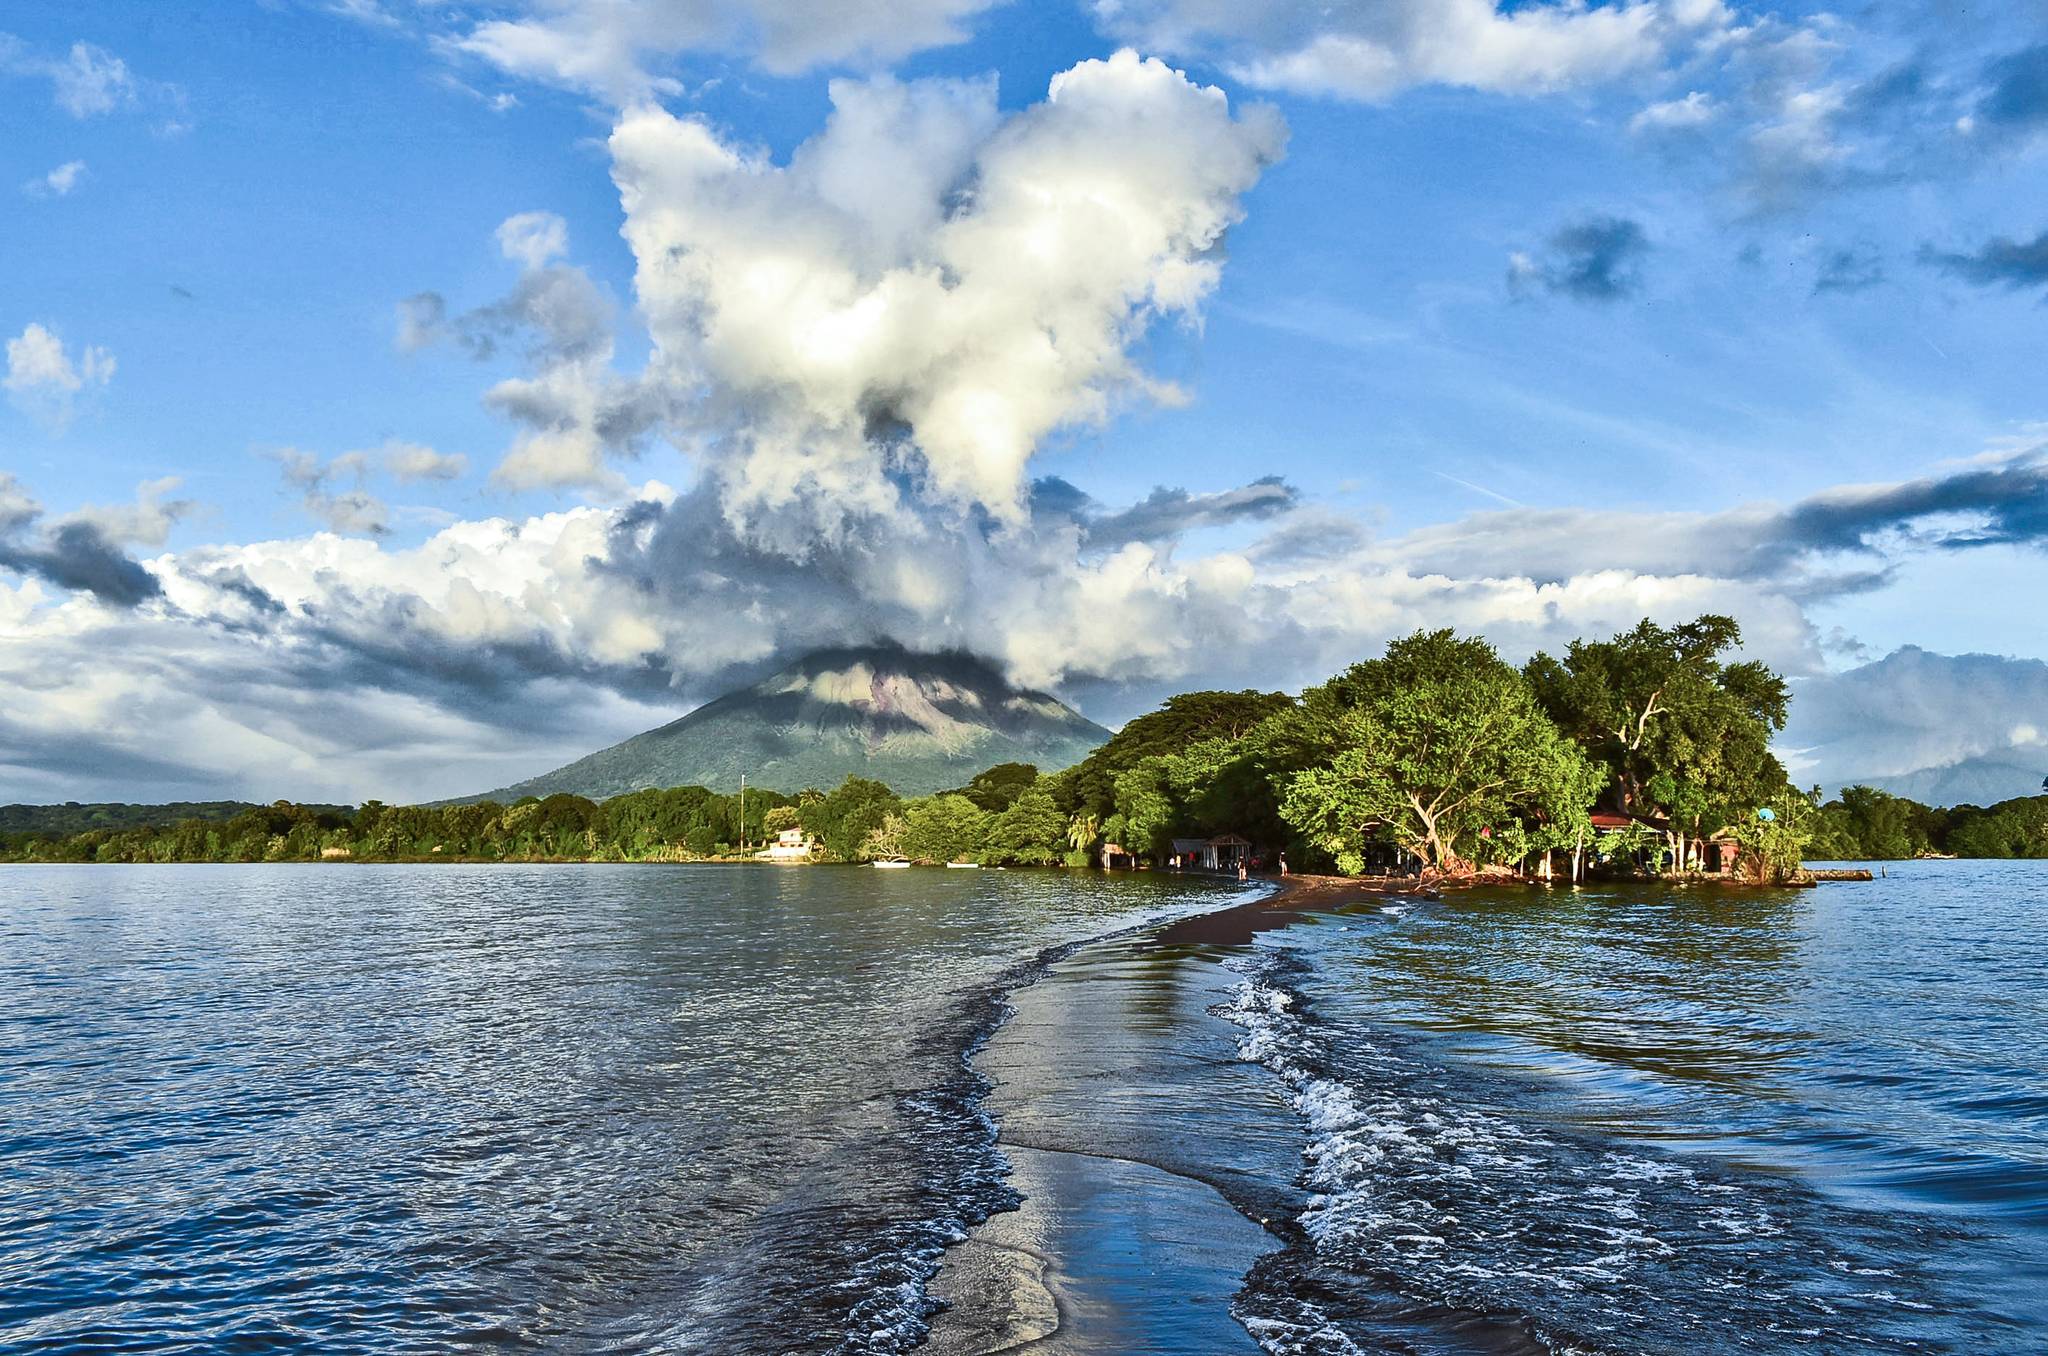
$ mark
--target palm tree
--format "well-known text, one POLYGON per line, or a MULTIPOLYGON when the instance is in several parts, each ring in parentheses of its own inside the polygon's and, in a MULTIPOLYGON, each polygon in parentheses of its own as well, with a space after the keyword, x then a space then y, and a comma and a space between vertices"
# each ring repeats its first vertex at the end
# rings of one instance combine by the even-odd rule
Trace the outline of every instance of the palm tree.
POLYGON ((1070 820, 1067 830, 1067 840, 1071 848, 1076 851, 1085 851, 1096 841, 1100 831, 1100 820, 1098 816, 1086 812, 1076 815, 1070 820))

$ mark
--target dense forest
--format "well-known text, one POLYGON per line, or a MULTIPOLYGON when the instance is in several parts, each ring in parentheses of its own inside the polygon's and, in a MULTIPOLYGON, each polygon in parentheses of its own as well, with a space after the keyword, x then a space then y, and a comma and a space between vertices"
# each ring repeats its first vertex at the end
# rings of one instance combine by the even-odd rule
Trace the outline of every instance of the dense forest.
POLYGON ((1785 681, 1760 664, 1727 660, 1741 636, 1731 618, 1708 616, 1671 628, 1650 623, 1513 668, 1483 641, 1443 631, 1415 633, 1297 697, 1252 691, 1184 693, 1130 722, 1076 766, 1048 776, 1021 762, 991 768, 956 790, 906 800, 881 783, 852 776, 837 788, 721 795, 699 787, 642 790, 596 802, 573 795, 448 806, 207 806, 144 823, 143 807, 41 807, 43 820, 17 814, 0 831, 0 861, 213 862, 348 860, 679 861, 741 856, 784 830, 799 829, 826 861, 900 856, 919 861, 1035 865, 1167 860, 1175 841, 1238 834, 1268 866, 1284 852, 1296 869, 1567 872, 1708 870, 1710 843, 1739 843, 1745 870, 1761 878, 1796 872, 1800 861, 1923 855, 2048 856, 2048 795, 1980 809, 1933 810, 1859 786, 1828 803, 1792 787, 1768 745, 1784 724, 1789 698, 1785 681), (57 811, 95 812, 81 829, 57 811))
POLYGON ((1819 809, 1807 855, 1812 860, 1896 860, 1930 856, 1978 858, 2048 858, 2048 795, 2016 798, 1983 808, 1973 806, 1931 807, 1866 786, 1851 786, 1819 809))

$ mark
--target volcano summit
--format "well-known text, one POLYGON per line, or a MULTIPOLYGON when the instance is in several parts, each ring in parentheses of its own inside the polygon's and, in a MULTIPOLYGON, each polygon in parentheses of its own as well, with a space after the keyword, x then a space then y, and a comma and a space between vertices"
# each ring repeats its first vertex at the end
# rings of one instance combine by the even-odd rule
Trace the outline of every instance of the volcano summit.
POLYGON ((808 786, 829 789, 850 774, 881 780, 902 795, 925 794, 964 784, 980 771, 1002 762, 1030 762, 1049 773, 1077 762, 1111 733, 1048 694, 1014 688, 988 663, 963 653, 919 654, 892 647, 819 651, 752 686, 721 696, 675 721, 488 796, 501 801, 566 792, 597 799, 647 787, 701 785, 726 794, 736 790, 743 772, 751 784, 791 793, 808 786))

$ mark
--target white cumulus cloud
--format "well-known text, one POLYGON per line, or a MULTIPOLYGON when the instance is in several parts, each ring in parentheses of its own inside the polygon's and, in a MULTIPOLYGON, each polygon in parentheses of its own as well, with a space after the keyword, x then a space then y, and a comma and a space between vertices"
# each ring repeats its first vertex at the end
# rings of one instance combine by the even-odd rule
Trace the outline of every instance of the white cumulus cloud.
POLYGON ((1694 89, 1681 98, 1655 103, 1641 110, 1631 119, 1630 130, 1640 134, 1656 134, 1697 129, 1713 121, 1721 110, 1711 94, 1694 89))
POLYGON ((1021 522, 1025 468, 1042 438, 1059 427, 1102 420, 1120 399, 1178 397, 1131 362, 1130 345, 1160 319, 1191 320, 1220 275, 1222 237, 1241 214, 1240 200, 1284 145, 1279 118, 1259 107, 1234 116, 1224 96, 1159 63, 1125 52, 1057 75, 1044 101, 1005 118, 989 81, 834 81, 829 122, 782 165, 722 140, 707 124, 649 107, 625 116, 610 139, 643 310, 658 352, 653 373, 679 394, 693 394, 683 441, 705 452, 734 526, 792 550, 853 520, 901 517, 907 500, 1021 522))
POLYGON ((540 269, 568 252, 568 232, 566 222, 556 214, 540 211, 516 214, 501 224, 495 235, 506 258, 522 263, 529 269, 540 269))
POLYGON ((101 346, 87 345, 77 350, 75 358, 56 332, 40 323, 29 322, 20 335, 5 342, 7 374, 0 382, 16 405, 59 430, 69 422, 78 398, 110 383, 117 364, 111 352, 101 346))
POLYGON ((1872 663, 1798 684, 1785 737, 1789 765, 1801 780, 1833 788, 1862 781, 1937 803, 1972 801, 1980 804, 2037 792, 2048 773, 2041 723, 2048 710, 2048 664, 2037 659, 1979 654, 1944 656, 1908 646, 1872 663))
POLYGON ((1221 62, 1236 78, 1259 88, 1375 102, 1420 85, 1437 84, 1514 94, 1542 93, 1596 83, 1662 64, 1686 46, 1727 28, 1734 16, 1719 0, 1632 0, 1596 6, 1570 0, 1504 6, 1496 0, 1286 0, 1251 5, 1232 0, 1095 0, 1097 19, 1110 32, 1151 49, 1221 62))
POLYGON ((87 177, 87 164, 81 160, 73 160, 58 166, 47 173, 28 180, 23 186, 23 190, 29 197, 42 198, 69 196, 87 177))
POLYGON ((467 472, 468 458, 461 453, 443 453, 423 444, 392 440, 383 445, 379 454, 385 469, 395 478, 404 483, 453 480, 467 472))
MULTIPOLYGON (((116 548, 161 540, 170 486, 144 486, 134 507, 86 510, 43 526, 34 500, 0 476, 0 773, 11 760, 67 795, 133 772, 137 785, 234 786, 237 794, 426 797, 501 785, 671 716, 681 707, 811 648, 891 639, 917 649, 965 648, 998 660, 1019 682, 1064 690, 1110 721, 1185 686, 1295 686, 1324 677, 1402 633, 1439 625, 1488 636, 1512 659, 1652 618, 1669 623, 1714 610, 1740 619, 1749 654, 1805 678, 1785 753, 1801 775, 1877 774, 2039 752, 2042 666, 1893 658, 1854 679, 1829 679, 1809 606, 1860 581, 1818 566, 1858 555, 1882 570, 1896 550, 1955 548, 1983 539, 2048 541, 2037 462, 1961 463, 1930 480, 1840 488, 1795 504, 1710 514, 1493 512, 1384 539, 1268 480, 1206 495, 1158 491, 1132 507, 1106 507, 1055 481, 1034 486, 1025 529, 966 526, 816 539, 800 558, 734 534, 711 481, 678 496, 652 485, 621 505, 451 524, 415 546, 341 533, 182 549, 136 563, 116 548), (1247 546, 1192 552, 1183 534, 1218 523, 1251 531, 1247 546), (436 751, 428 775, 392 752, 409 737, 436 751), (432 733, 436 712, 465 742, 432 733)), ((296 487, 333 496, 388 462, 389 448, 331 459, 280 456, 296 487)))
POLYGON ((124 60, 112 53, 88 43, 78 42, 71 47, 66 58, 47 66, 58 105, 75 117, 83 118, 109 112, 135 99, 137 84, 124 60))

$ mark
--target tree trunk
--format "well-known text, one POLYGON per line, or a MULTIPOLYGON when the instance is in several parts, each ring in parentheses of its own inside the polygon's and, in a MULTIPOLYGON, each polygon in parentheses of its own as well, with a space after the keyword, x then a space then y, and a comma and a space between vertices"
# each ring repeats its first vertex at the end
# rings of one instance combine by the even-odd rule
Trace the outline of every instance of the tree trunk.
POLYGON ((1411 795, 1411 805, 1423 829, 1424 857, 1425 867, 1434 866, 1441 868, 1447 856, 1438 832, 1436 817, 1423 808, 1418 798, 1411 795))

